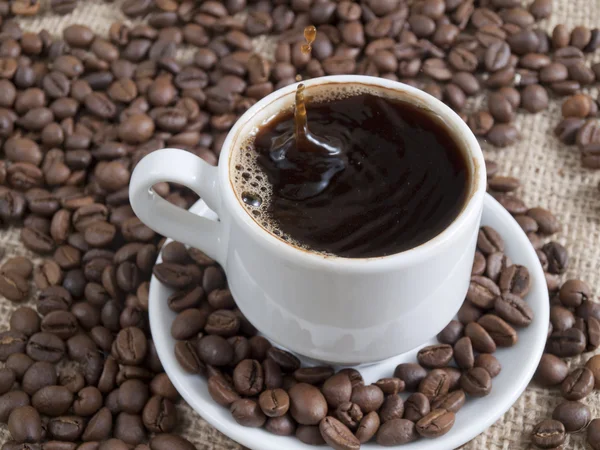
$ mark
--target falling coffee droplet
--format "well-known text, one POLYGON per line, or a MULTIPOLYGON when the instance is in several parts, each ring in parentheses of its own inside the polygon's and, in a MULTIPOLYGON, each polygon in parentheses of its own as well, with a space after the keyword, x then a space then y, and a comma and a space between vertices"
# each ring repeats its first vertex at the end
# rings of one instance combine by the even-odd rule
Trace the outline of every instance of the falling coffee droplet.
POLYGON ((308 133, 307 118, 306 107, 304 95, 305 86, 301 84, 296 88, 295 101, 294 117, 295 123, 295 131, 296 145, 297 147, 303 143, 306 139, 308 133))
POLYGON ((303 54, 310 54, 312 49, 312 45, 316 39, 317 31, 316 27, 312 25, 305 27, 304 32, 304 36, 306 43, 301 46, 301 50, 303 54))
POLYGON ((302 81, 302 77, 299 73, 297 76, 296 74, 295 80, 298 82, 302 81))
POLYGON ((262 203, 262 198, 257 194, 250 192, 246 191, 242 193, 242 199, 245 204, 249 206, 256 207, 260 207, 262 203))

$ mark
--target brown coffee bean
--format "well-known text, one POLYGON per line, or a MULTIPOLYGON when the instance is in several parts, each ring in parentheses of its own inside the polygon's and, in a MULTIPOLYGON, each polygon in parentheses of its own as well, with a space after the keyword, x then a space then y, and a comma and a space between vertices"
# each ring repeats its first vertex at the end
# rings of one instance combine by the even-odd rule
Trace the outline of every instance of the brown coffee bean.
POLYGON ((438 437, 444 435, 451 429, 454 424, 455 418, 455 413, 441 409, 437 410, 434 410, 417 422, 416 427, 417 432, 423 437, 432 438, 438 437))
MULTIPOLYGON (((488 309, 493 306, 495 298, 500 295, 501 291, 493 281, 488 278, 480 276, 473 276, 469 285, 469 289, 467 293, 467 299, 479 308, 488 309)), ((480 235, 481 237, 481 230, 480 235)))
POLYGON ((430 401, 438 397, 438 396, 446 394, 450 388, 450 376, 444 369, 435 369, 428 373, 419 384, 418 391, 426 396, 430 401))
POLYGON ((486 370, 480 367, 475 367, 462 374, 460 383, 461 387, 468 395, 478 397, 487 395, 491 392, 492 384, 490 375, 486 370))
POLYGON ((437 345, 429 346, 420 350, 417 355, 417 359, 422 366, 428 368, 438 368, 446 366, 453 356, 452 346, 445 344, 441 344, 437 345))
POLYGON ((548 272, 556 274, 561 274, 565 272, 568 267, 568 254, 566 250, 562 245, 557 242, 552 241, 552 242, 545 244, 542 248, 542 250, 546 255, 548 259, 548 272))
POLYGON ((484 328, 478 323, 474 322, 471 322, 466 325, 465 330, 465 335, 470 338, 474 349, 475 350, 482 353, 494 353, 496 349, 496 343, 484 328))
POLYGON ((39 442, 42 437, 42 422, 38 411, 30 406, 21 406, 14 409, 10 414, 8 421, 8 428, 13 439, 18 442, 39 442))
POLYGON ((532 433, 532 442, 536 447, 544 449, 551 449, 562 446, 566 438, 565 428, 563 424, 556 420, 544 420, 535 426, 532 433))
POLYGON ((562 423, 565 427, 565 431, 569 433, 582 431, 588 426, 592 419, 591 412, 587 406, 577 401, 565 401, 557 406, 553 411, 552 418, 562 423))
POLYGON ((584 367, 575 370, 566 377, 561 386, 561 392, 564 398, 574 401, 584 399, 594 388, 595 381, 593 372, 588 367, 584 367))

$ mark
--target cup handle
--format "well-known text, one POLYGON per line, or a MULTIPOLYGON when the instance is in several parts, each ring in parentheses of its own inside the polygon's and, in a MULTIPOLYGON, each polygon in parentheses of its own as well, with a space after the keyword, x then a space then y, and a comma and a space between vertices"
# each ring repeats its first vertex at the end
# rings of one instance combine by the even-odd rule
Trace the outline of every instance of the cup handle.
POLYGON ((169 182, 181 184, 191 189, 198 194, 212 211, 219 214, 220 197, 218 183, 218 169, 210 165, 197 156, 187 151, 169 148, 155 151, 142 158, 136 166, 131 177, 129 192, 131 206, 137 217, 150 228, 160 234, 200 250, 216 261, 222 263, 221 255, 223 255, 221 226, 220 222, 197 215, 170 203, 154 192, 153 185, 162 182, 169 182))

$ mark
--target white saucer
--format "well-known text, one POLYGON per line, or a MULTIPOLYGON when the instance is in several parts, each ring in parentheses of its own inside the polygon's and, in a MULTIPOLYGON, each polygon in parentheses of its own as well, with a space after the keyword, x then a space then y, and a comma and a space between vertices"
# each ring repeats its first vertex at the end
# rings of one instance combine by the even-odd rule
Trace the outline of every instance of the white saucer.
MULTIPOLYGON (((545 345, 549 316, 549 302, 543 271, 535 252, 525 234, 506 210, 490 196, 486 195, 481 225, 493 226, 505 240, 507 254, 513 262, 528 267, 532 280, 532 288, 526 299, 536 315, 533 322, 528 328, 520 330, 518 345, 508 349, 501 349, 495 354, 502 365, 502 372, 494 379, 492 393, 485 398, 469 399, 457 415, 455 425, 449 433, 437 439, 421 439, 400 448, 410 450, 437 450, 454 449, 466 443, 484 431, 503 415, 515 402, 527 386, 536 369, 545 345)), ((174 356, 175 341, 170 334, 171 324, 176 314, 167 307, 167 298, 172 291, 152 277, 149 299, 149 314, 152 333, 158 354, 169 377, 184 399, 208 422, 224 434, 241 444, 253 450, 309 450, 314 447, 302 443, 294 437, 282 437, 271 434, 263 429, 247 428, 237 424, 227 409, 215 403, 208 393, 206 380, 200 376, 187 374, 180 367, 174 356)), ((416 350, 360 369, 366 383, 372 383, 381 378, 393 376, 394 368, 401 362, 416 362, 416 350)), ((190 210, 199 214, 213 213, 199 200, 190 210)), ((376 443, 372 442, 360 447, 366 450, 382 449, 376 443)), ((429 344, 438 342, 433 338, 429 344)))

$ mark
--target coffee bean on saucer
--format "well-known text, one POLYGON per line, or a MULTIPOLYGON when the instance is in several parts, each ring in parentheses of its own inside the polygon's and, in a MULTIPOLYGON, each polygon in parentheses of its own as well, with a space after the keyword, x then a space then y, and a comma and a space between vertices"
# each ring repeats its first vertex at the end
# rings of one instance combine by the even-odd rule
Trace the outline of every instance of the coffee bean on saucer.
POLYGON ((441 436, 447 433, 453 427, 455 420, 455 415, 453 412, 442 409, 438 409, 432 411, 416 423, 416 430, 422 437, 433 438, 441 436))
POLYGON ((404 404, 404 418, 409 420, 415 423, 430 412, 430 404, 429 400, 426 395, 419 392, 410 395, 404 404))
POLYGON ((397 366, 394 372, 394 376, 400 379, 405 382, 406 390, 409 391, 415 391, 418 387, 420 383, 427 375, 427 370, 418 364, 412 363, 404 363, 397 366))

